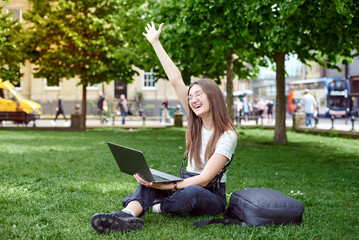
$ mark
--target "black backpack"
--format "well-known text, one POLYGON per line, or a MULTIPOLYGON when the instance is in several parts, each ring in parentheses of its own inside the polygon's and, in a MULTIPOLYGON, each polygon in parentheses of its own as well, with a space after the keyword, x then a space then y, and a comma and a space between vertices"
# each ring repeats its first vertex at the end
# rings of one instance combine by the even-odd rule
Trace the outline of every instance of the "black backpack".
POLYGON ((205 226, 205 225, 221 223, 224 224, 234 224, 242 226, 259 226, 275 224, 273 225, 300 224, 302 221, 302 217, 304 210, 303 204, 297 200, 286 195, 274 189, 260 188, 248 188, 233 193, 230 198, 230 202, 228 207, 223 214, 224 219, 215 219, 196 222, 193 224, 197 227, 205 226))

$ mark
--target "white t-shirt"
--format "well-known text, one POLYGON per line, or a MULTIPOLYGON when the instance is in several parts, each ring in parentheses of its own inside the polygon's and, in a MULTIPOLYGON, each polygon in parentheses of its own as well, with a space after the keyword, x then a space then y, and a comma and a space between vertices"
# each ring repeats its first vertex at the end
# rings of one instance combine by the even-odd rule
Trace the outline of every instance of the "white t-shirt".
POLYGON ((306 113, 310 113, 310 114, 314 113, 315 109, 314 106, 316 103, 316 101, 314 97, 308 93, 309 94, 305 94, 301 99, 301 103, 303 106, 303 111, 306 113))
MULTIPOLYGON (((233 154, 237 144, 237 136, 235 132, 231 131, 228 131, 224 133, 223 134, 218 141, 215 148, 215 153, 218 153, 224 156, 229 160, 230 160, 233 154)), ((206 164, 204 158, 206 147, 209 141, 209 140, 213 133, 213 131, 207 130, 202 126, 202 146, 200 155, 201 161, 201 165, 200 170, 196 168, 194 160, 190 161, 190 158, 188 158, 188 164, 186 170, 191 172, 200 173, 202 172, 206 164)), ((222 178, 221 181, 223 184, 226 180, 226 173, 224 173, 222 178)))

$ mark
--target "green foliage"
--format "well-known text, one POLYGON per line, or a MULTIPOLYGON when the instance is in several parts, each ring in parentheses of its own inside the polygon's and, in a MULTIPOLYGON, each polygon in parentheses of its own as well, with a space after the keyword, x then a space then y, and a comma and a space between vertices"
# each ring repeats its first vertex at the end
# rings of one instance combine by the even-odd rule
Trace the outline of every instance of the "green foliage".
POLYGON ((261 130, 241 129, 238 145, 235 152, 235 157, 229 168, 227 179, 227 200, 233 191, 251 187, 263 187, 276 189, 302 202, 305 207, 302 225, 297 226, 263 227, 251 227, 245 228, 227 225, 212 225, 201 228, 195 228, 192 222, 212 218, 207 216, 166 216, 148 211, 144 217, 145 226, 142 230, 125 234, 113 233, 99 236, 91 227, 90 219, 93 214, 99 212, 110 212, 121 208, 122 198, 136 189, 137 183, 133 177, 120 172, 105 142, 109 141, 142 150, 151 167, 177 175, 183 156, 185 145, 185 128, 155 129, 141 129, 130 132, 119 128, 104 128, 85 132, 67 131, 50 131, 28 130, 22 131, 0 130, 0 213, 0 239, 175 239, 357 239, 358 228, 357 224, 359 207, 358 202, 358 167, 359 151, 357 140, 325 137, 288 132, 289 143, 278 145, 272 143, 273 130, 261 130))
MULTIPOLYGON (((335 68, 339 61, 346 63, 353 57, 353 50, 358 49, 359 15, 358 5, 355 1, 347 0, 330 0, 310 1, 306 0, 256 1, 245 0, 241 1, 175 1, 167 0, 161 1, 151 0, 148 7, 154 11, 150 12, 151 19, 158 23, 165 22, 163 37, 165 47, 173 59, 177 62, 186 82, 190 83, 190 76, 205 76, 220 81, 220 77, 224 75, 231 76, 231 71, 228 67, 228 55, 235 54, 239 57, 233 63, 233 72, 238 75, 240 79, 254 77, 256 72, 247 66, 252 65, 255 71, 258 64, 265 65, 266 58, 277 65, 277 103, 281 105, 276 108, 277 116, 285 116, 285 96, 284 55, 289 54, 296 54, 302 62, 315 61, 324 67, 335 68)), ((285 133, 285 117, 276 122, 277 132, 285 133)), ((286 142, 285 134, 278 137, 278 142, 286 142)), ((230 110, 232 105, 231 96, 228 95, 227 103, 230 110)), ((227 91, 230 95, 231 90, 230 85, 227 91)))
POLYGON ((337 131, 331 131, 329 134, 330 137, 338 137, 339 136, 339 132, 337 131))
POLYGON ((276 68, 277 74, 276 78, 277 82, 276 132, 274 142, 286 142, 285 114, 286 110, 285 105, 285 70, 283 54, 296 54, 301 62, 315 61, 321 65, 330 68, 337 68, 336 64, 341 61, 345 64, 356 55, 352 51, 359 48, 359 18, 358 20, 359 11, 358 4, 350 0, 321 0, 317 1, 301 0, 285 0, 275 1, 271 0, 261 1, 254 1, 246 0, 242 2, 244 11, 249 21, 248 25, 249 33, 253 38, 256 45, 261 55, 270 59, 272 63, 276 62, 276 68))
POLYGON ((23 17, 31 23, 29 30, 31 35, 27 42, 27 48, 31 62, 38 66, 35 77, 46 77, 50 83, 58 83, 60 79, 67 78, 79 77, 82 85, 91 85, 115 80, 126 83, 131 82, 136 71, 132 67, 138 61, 140 56, 134 47, 142 37, 140 29, 142 24, 140 7, 144 1, 131 1, 117 0, 103 1, 99 0, 85 1, 76 1, 64 0, 54 1, 32 0, 33 6, 32 10, 23 17))
POLYGON ((8 80, 13 83, 20 82, 22 75, 20 71, 21 67, 21 64, 24 60, 22 50, 21 52, 21 47, 23 40, 23 36, 22 27, 18 20, 14 21, 11 17, 11 13, 4 13, 4 6, 0 6, 0 79, 4 80, 8 80))
POLYGON ((91 107, 96 108, 97 108, 97 105, 93 102, 95 101, 90 101, 89 104, 91 107))
POLYGON ((144 0, 135 0, 131 1, 121 0, 110 0, 106 1, 98 0, 81 0, 77 1, 65 0, 52 1, 48 0, 32 0, 32 9, 23 17, 30 22, 29 29, 30 35, 26 42, 26 50, 28 57, 35 66, 35 77, 47 79, 49 85, 58 85, 62 79, 79 78, 83 89, 82 110, 81 125, 84 130, 86 123, 86 86, 105 82, 118 81, 129 83, 133 81, 133 76, 138 73, 132 67, 141 61, 141 55, 135 45, 144 38, 141 34, 143 27, 143 22, 141 18, 144 0))
POLYGON ((144 109, 154 109, 155 107, 155 105, 153 104, 146 104, 144 107, 144 109))
MULTIPOLYGON (((192 76, 209 78, 215 80, 217 84, 220 84, 224 76, 226 77, 226 90, 227 94, 226 99, 228 110, 233 108, 233 80, 236 74, 239 80, 252 78, 258 73, 257 64, 261 56, 257 54, 250 35, 247 29, 247 20, 242 12, 241 2, 233 0, 221 1, 194 1, 190 0, 180 1, 163 0, 165 1, 150 0, 148 8, 151 10, 149 14, 151 19, 158 23, 165 22, 164 29, 161 39, 165 48, 171 57, 177 64, 182 74, 185 83, 189 85, 192 76)), ((163 71, 159 70, 159 77, 163 77, 163 71)), ((233 111, 229 110, 229 114, 233 120, 233 111)))
POLYGON ((243 16, 241 10, 241 3, 237 1, 174 1, 166 0, 161 2, 153 0, 150 3, 148 8, 152 10, 150 17, 157 23, 165 22, 164 31, 161 37, 162 41, 170 56, 177 62, 185 80, 189 84, 191 76, 204 76, 216 80, 219 84, 227 69, 227 62, 226 55, 231 54, 235 54, 239 57, 234 62, 234 74, 238 75, 239 79, 246 79, 250 76, 255 76, 257 58, 250 40, 251 38, 246 27, 246 21, 243 16), (248 68, 249 64, 253 66, 248 68))
POLYGON ((137 94, 138 100, 140 101, 144 100, 144 93, 142 91, 138 91, 137 94))
POLYGON ((274 62, 273 55, 278 52, 297 54, 298 58, 304 63, 307 61, 315 61, 324 66, 331 68, 335 68, 337 63, 345 59, 352 58, 352 51, 359 47, 358 41, 359 25, 358 17, 359 11, 358 6, 353 1, 331 0, 310 1, 302 0, 282 0, 280 1, 262 1, 258 2, 246 1, 243 6, 250 22, 250 31, 263 54, 274 62))

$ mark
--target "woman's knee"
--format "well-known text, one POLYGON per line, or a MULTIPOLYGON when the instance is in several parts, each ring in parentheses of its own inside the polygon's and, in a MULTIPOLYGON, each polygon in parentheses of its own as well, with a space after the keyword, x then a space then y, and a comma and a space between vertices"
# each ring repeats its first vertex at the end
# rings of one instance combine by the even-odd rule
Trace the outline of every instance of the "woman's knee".
POLYGON ((201 202, 201 198, 204 195, 200 192, 205 189, 199 186, 189 186, 187 187, 179 190, 174 193, 171 197, 167 198, 162 202, 161 207, 162 212, 166 214, 179 214, 192 212, 197 206, 201 202))
POLYGON ((215 194, 210 192, 206 189, 199 186, 194 185, 181 189, 174 193, 171 197, 166 199, 161 205, 161 209, 163 213, 167 214, 171 214, 192 213, 201 215, 203 214, 210 215, 214 215, 222 211, 225 205, 225 201, 221 201, 221 198, 215 194))
POLYGON ((203 191, 205 191, 207 190, 202 187, 197 185, 192 185, 180 190, 182 193, 183 198, 195 199, 197 197, 195 196, 200 196, 203 191))

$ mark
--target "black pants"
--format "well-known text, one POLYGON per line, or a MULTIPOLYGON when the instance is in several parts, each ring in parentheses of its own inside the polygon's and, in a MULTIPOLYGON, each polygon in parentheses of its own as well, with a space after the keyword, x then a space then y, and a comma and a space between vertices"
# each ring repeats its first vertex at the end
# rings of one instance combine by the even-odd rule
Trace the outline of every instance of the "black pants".
POLYGON ((126 204, 134 200, 138 200, 143 208, 143 212, 140 217, 142 217, 151 206, 155 199, 162 199, 161 204, 161 210, 163 214, 170 215, 190 213, 197 215, 216 215, 223 212, 225 210, 226 202, 226 188, 225 184, 221 184, 214 192, 200 186, 192 185, 185 188, 174 191, 168 190, 160 190, 139 185, 135 192, 126 204))
POLYGON ((56 113, 56 115, 54 121, 56 121, 59 115, 62 114, 65 120, 67 121, 67 119, 64 113, 64 110, 63 109, 59 109, 56 113))

